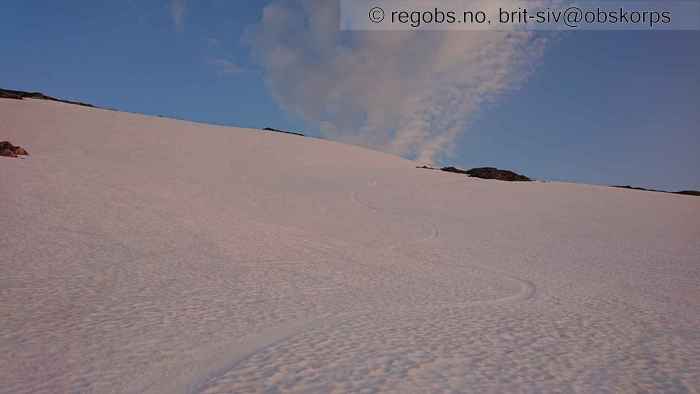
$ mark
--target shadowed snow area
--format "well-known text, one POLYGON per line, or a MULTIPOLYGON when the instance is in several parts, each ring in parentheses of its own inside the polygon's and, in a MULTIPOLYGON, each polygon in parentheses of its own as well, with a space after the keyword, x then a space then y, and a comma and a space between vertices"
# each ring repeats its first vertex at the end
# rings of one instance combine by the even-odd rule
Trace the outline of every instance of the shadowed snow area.
POLYGON ((123 393, 374 392, 410 393, 439 392, 696 392, 700 391, 700 200, 695 197, 561 183, 508 183, 416 169, 413 162, 358 147, 284 134, 211 126, 34 100, 0 100, 0 137, 26 147, 33 155, 22 159, 0 158, 0 393, 116 392, 123 393))

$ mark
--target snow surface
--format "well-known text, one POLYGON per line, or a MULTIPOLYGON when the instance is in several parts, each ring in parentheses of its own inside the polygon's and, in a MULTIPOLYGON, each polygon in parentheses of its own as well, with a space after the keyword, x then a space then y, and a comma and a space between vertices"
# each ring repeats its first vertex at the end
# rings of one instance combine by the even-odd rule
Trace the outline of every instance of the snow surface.
POLYGON ((0 393, 108 393, 383 392, 404 393, 445 392, 700 392, 700 198, 566 183, 509 183, 471 179, 460 175, 416 169, 413 162, 353 146, 284 134, 212 126, 35 100, 0 100, 0 138, 25 147, 32 155, 25 159, 0 158, 0 393))

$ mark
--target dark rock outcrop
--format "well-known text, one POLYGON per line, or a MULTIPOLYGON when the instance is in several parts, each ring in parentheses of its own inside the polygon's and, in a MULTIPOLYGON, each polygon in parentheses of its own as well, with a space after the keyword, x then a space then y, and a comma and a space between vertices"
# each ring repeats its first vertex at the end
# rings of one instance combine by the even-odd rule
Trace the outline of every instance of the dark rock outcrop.
POLYGON ((468 171, 453 167, 449 166, 451 167, 445 167, 441 169, 442 171, 460 174, 466 175, 470 175, 468 173, 468 171))
POLYGON ((26 156, 30 154, 23 148, 19 146, 15 146, 7 141, 2 141, 0 144, 0 156, 9 157, 26 156))
POLYGON ((700 191, 692 190, 687 190, 685 191, 681 191, 674 193, 677 194, 694 196, 700 196, 700 191))
POLYGON ((638 187, 627 185, 623 186, 615 185, 614 188, 619 188, 632 190, 652 192, 665 193, 684 195, 695 196, 700 196, 700 191, 691 190, 687 190, 683 191, 673 192, 662 190, 653 189, 638 187))
POLYGON ((513 182, 527 182, 532 180, 527 177, 508 170, 502 170, 497 168, 489 167, 474 168, 469 170, 464 170, 454 167, 444 167, 441 171, 463 174, 482 179, 492 179, 513 182))
POLYGON ((494 179, 503 181, 516 182, 528 182, 532 180, 528 177, 524 176, 508 170, 503 170, 491 167, 483 167, 481 168, 476 168, 468 170, 467 172, 470 176, 479 178, 484 179, 494 179))
POLYGON ((12 93, 11 92, 6 90, 0 89, 0 98, 11 99, 22 100, 22 96, 18 94, 12 93))
POLYGON ((45 95, 43 93, 35 92, 15 91, 17 90, 0 89, 0 98, 14 99, 21 100, 26 98, 31 99, 36 99, 53 101, 82 106, 95 108, 95 106, 86 103, 74 101, 60 99, 45 95))
POLYGON ((492 179, 513 182, 528 182, 533 180, 527 177, 508 170, 502 170, 497 168, 489 167, 474 168, 469 170, 464 170, 453 166, 445 167, 439 169, 424 165, 416 168, 422 169, 437 170, 469 176, 484 179, 492 179))
POLYGON ((288 131, 267 127, 269 128, 264 128, 263 131, 267 131, 274 132, 289 134, 301 136, 304 136, 304 134, 297 132, 288 131))
POLYGON ((619 185, 615 185, 611 187, 626 189, 642 191, 657 192, 666 192, 662 190, 651 189, 639 187, 635 187, 630 185, 625 185, 623 186, 619 185))

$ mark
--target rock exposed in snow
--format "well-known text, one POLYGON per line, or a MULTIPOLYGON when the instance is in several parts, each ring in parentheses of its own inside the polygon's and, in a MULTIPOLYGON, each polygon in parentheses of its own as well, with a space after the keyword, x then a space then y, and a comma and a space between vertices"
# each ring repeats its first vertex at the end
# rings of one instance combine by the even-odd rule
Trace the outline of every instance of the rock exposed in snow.
POLYGON ((303 135, 305 134, 297 132, 289 131, 274 128, 266 127, 268 128, 264 128, 263 131, 267 131, 274 132, 289 134, 301 136, 305 136, 303 135))
POLYGON ((666 193, 684 195, 696 196, 700 196, 700 191, 692 190, 686 190, 674 192, 662 190, 645 188, 641 187, 636 187, 629 185, 622 186, 616 185, 611 187, 617 188, 633 190, 642 191, 653 192, 666 193))
POLYGON ((0 156, 11 157, 26 156, 30 154, 23 148, 19 146, 15 146, 7 141, 2 141, 0 144, 0 156))
POLYGON ((442 171, 467 175, 478 178, 485 179, 491 179, 514 182, 515 181, 531 181, 531 179, 527 177, 508 170, 502 170, 497 168, 489 167, 474 168, 469 170, 464 170, 454 167, 443 167, 442 171))
POLYGON ((88 107, 94 107, 93 105, 82 102, 61 99, 49 96, 39 92, 29 92, 14 90, 4 89, 0 89, 0 98, 14 99, 21 100, 26 98, 31 99, 35 99, 53 101, 66 103, 76 105, 88 107))

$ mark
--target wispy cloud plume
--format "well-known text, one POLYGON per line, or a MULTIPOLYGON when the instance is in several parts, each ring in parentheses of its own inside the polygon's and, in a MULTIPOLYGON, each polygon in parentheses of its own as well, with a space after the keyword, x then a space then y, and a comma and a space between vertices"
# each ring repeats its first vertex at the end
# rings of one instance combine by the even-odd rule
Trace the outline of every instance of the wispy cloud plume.
POLYGON ((212 58, 208 60, 208 63, 216 68, 220 74, 224 75, 228 75, 237 74, 245 71, 245 69, 237 63, 227 59, 219 58, 212 58))
POLYGON ((272 93, 285 109, 321 126, 323 134, 331 138, 369 146, 425 162, 431 162, 452 148, 456 139, 483 104, 494 99, 523 81, 541 55, 545 40, 529 32, 420 32, 412 31, 390 32, 339 32, 339 4, 337 0, 280 0, 264 8, 262 20, 252 34, 251 46, 266 72, 267 83, 272 93))
POLYGON ((184 28, 184 21, 186 10, 187 0, 170 0, 170 10, 174 25, 178 31, 182 31, 184 28))

